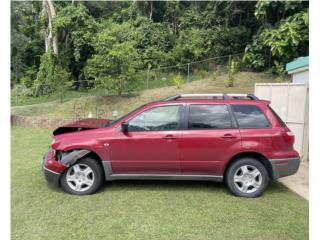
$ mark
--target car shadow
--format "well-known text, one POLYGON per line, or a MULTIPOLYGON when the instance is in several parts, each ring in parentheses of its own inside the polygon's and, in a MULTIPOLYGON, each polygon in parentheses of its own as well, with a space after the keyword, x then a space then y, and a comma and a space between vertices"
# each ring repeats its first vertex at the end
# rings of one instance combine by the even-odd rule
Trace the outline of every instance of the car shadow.
MULTIPOLYGON (((172 180, 117 180, 115 181, 105 182, 101 187, 99 191, 101 193, 112 191, 128 191, 128 189, 138 191, 176 191, 184 191, 188 190, 198 192, 219 192, 225 194, 232 195, 229 191, 227 187, 223 182, 201 181, 186 180, 182 181, 172 180)), ((286 187, 281 183, 275 180, 270 181, 266 191, 267 194, 281 193, 286 192, 292 191, 286 187)))
POLYGON ((205 192, 212 191, 212 189, 216 189, 220 192, 228 193, 228 190, 224 184, 220 182, 202 181, 198 181, 186 180, 182 181, 172 180, 116 180, 118 181, 105 182, 101 188, 99 192, 106 192, 110 190, 113 191, 128 191, 128 189, 138 191, 176 191, 174 192, 181 191, 185 191, 187 190, 199 192, 205 192))

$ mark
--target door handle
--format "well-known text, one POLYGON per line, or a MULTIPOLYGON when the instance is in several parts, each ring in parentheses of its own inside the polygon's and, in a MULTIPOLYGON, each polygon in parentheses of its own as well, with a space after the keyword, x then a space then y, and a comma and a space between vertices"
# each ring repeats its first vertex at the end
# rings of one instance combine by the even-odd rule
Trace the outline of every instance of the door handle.
POLYGON ((170 140, 176 139, 176 137, 174 135, 170 134, 165 136, 164 135, 163 139, 170 140))
POLYGON ((226 140, 233 139, 237 138, 237 136, 230 134, 226 134, 221 137, 224 139, 228 139, 226 140))

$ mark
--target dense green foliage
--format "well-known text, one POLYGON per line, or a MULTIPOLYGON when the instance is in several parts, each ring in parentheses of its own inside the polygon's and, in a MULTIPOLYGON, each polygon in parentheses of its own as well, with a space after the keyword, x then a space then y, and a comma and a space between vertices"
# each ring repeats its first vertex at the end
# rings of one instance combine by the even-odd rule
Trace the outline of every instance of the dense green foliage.
POLYGON ((283 2, 281 8, 278 6, 276 2, 271 2, 261 1, 257 3, 255 13, 256 17, 262 22, 262 26, 260 28, 258 33, 254 36, 252 44, 247 47, 246 51, 245 60, 249 67, 258 70, 263 70, 268 66, 275 65, 277 69, 276 63, 283 65, 289 61, 304 54, 307 55, 308 51, 309 37, 308 33, 309 17, 308 11, 304 10, 300 2, 283 2), (274 23, 274 19, 270 15, 275 13, 273 12, 269 13, 268 9, 280 8, 276 11, 284 17, 274 23), (289 13, 293 14, 288 16, 289 13))
POLYGON ((13 89, 17 85, 26 90, 24 94, 36 96, 50 94, 70 88, 78 89, 105 88, 119 95, 133 90, 137 84, 137 71, 187 63, 213 57, 245 52, 243 60, 244 67, 257 71, 273 67, 275 72, 279 74, 279 69, 283 68, 284 64, 294 58, 308 54, 308 2, 268 2, 264 1, 252 2, 214 2, 182 1, 154 2, 150 1, 118 2, 63 2, 53 2, 56 14, 52 21, 52 34, 57 37, 58 53, 45 48, 45 34, 49 27, 46 11, 41 2, 11 2, 11 53, 11 80, 13 89))

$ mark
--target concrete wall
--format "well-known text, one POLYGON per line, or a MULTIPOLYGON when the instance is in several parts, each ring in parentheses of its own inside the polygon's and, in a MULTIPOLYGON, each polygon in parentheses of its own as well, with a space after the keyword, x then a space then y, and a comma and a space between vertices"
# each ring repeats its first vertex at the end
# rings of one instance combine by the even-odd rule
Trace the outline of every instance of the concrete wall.
POLYGON ((278 114, 287 125, 291 129, 295 135, 295 142, 294 146, 304 160, 308 160, 308 137, 309 139, 308 128, 309 123, 308 116, 309 112, 308 101, 308 84, 296 83, 283 83, 279 84, 275 83, 268 84, 255 84, 255 95, 261 99, 270 100, 271 102, 271 106, 278 114))

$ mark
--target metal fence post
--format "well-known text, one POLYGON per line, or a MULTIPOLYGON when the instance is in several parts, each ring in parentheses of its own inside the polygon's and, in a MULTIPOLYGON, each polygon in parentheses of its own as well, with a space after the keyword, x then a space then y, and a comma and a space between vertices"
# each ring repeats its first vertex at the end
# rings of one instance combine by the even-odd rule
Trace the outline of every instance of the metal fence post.
POLYGON ((146 86, 148 90, 149 88, 149 73, 150 69, 148 67, 147 74, 147 83, 146 86))
POLYGON ((16 90, 16 105, 18 105, 19 99, 18 101, 19 95, 18 90, 16 90))
POLYGON ((187 71, 187 75, 188 73, 187 78, 187 82, 189 82, 190 78, 189 79, 190 75, 190 63, 188 63, 187 68, 188 66, 187 71))

